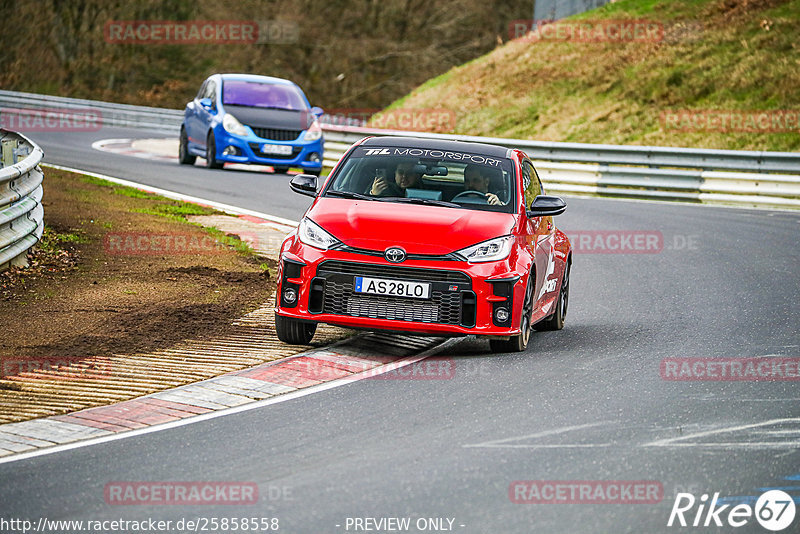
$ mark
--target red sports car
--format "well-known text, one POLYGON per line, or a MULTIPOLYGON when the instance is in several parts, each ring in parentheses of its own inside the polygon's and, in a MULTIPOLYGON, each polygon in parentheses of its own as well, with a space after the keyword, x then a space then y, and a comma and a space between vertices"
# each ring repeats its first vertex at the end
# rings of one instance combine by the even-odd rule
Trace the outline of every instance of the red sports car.
POLYGON ((524 351, 532 330, 561 330, 568 307, 571 246, 566 235, 554 227, 552 217, 566 210, 565 201, 545 194, 535 169, 525 153, 495 145, 400 137, 374 137, 361 140, 350 148, 318 191, 316 176, 300 174, 292 179, 291 189, 316 198, 295 231, 282 243, 275 315, 277 336, 286 343, 308 344, 320 322, 354 328, 434 335, 486 335, 494 352, 524 351))

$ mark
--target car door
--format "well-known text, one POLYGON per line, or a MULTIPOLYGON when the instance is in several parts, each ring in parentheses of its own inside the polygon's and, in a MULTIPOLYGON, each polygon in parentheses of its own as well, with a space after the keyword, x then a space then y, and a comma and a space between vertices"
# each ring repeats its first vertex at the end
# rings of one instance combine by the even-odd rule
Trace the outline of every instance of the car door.
MULTIPOLYGON (((534 290, 536 301, 535 308, 541 307, 544 298, 555 289, 555 267, 553 253, 554 230, 552 217, 535 217, 527 219, 530 242, 534 250, 534 262, 536 266, 536 284, 534 290)), ((535 198, 543 193, 541 182, 532 164, 528 159, 524 159, 522 163, 523 184, 526 210, 528 209, 535 198)))
POLYGON ((211 127, 217 113, 216 99, 217 91, 217 84, 215 80, 210 79, 206 88, 204 98, 208 98, 212 104, 211 108, 207 109, 201 105, 198 106, 198 123, 201 129, 198 133, 198 140, 205 149, 207 138, 207 132, 211 127))
POLYGON ((213 119, 216 114, 216 82, 212 79, 208 79, 203 85, 193 103, 193 110, 189 117, 187 117, 187 134, 192 145, 205 151, 207 134, 213 119), (214 105, 213 109, 209 111, 201 105, 201 101, 205 98, 209 98, 214 105))
POLYGON ((210 80, 206 80, 202 85, 194 99, 187 107, 184 124, 189 144, 193 148, 201 148, 205 145, 201 141, 203 129, 200 120, 199 110, 201 110, 200 100, 204 97, 210 80))

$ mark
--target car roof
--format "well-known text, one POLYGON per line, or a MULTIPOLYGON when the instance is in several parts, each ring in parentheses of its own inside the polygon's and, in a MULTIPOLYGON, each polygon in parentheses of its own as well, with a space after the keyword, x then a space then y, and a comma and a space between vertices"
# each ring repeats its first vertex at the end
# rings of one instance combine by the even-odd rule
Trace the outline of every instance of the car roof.
POLYGON ((511 149, 497 145, 450 140, 397 136, 382 136, 380 137, 371 137, 363 141, 362 146, 371 146, 392 147, 430 149, 436 150, 472 153, 495 157, 509 158, 511 149))
POLYGON ((294 82, 282 78, 260 75, 240 73, 226 73, 222 74, 217 74, 224 80, 235 80, 268 83, 278 85, 288 85, 297 86, 294 82))

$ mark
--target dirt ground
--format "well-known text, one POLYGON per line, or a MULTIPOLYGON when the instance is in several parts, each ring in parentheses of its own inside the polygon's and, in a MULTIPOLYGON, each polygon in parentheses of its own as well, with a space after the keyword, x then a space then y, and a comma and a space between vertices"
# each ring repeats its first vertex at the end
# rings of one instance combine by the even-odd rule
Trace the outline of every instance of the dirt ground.
POLYGON ((148 351, 171 345, 183 339, 211 336, 225 330, 231 321, 267 301, 275 287, 274 261, 237 252, 233 245, 215 243, 226 236, 185 222, 184 216, 214 213, 208 209, 158 197, 129 188, 105 185, 95 179, 47 168, 44 200, 46 231, 40 247, 30 256, 31 267, 0 274, 0 316, 4 325, 0 332, 0 358, 35 357, 59 357, 76 358, 148 351))

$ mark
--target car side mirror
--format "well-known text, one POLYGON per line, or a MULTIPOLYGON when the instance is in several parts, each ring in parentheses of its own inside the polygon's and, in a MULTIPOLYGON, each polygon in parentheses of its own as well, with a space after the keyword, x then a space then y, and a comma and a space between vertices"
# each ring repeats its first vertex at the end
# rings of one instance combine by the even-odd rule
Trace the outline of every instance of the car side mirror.
POLYGON ((209 111, 213 109, 213 103, 211 99, 206 97, 206 98, 201 99, 199 102, 201 106, 205 109, 209 111))
POLYGON ((545 216, 554 216, 563 213, 567 208, 565 201, 560 197, 544 195, 538 195, 531 204, 530 209, 525 212, 529 218, 545 216))
POLYGON ((308 174, 300 174, 293 177, 290 182, 290 186, 293 191, 300 194, 313 197, 316 197, 317 193, 317 176, 308 174))
POLYGON ((311 108, 311 113, 317 117, 317 118, 321 117, 324 113, 324 111, 321 107, 317 106, 315 106, 311 108))

